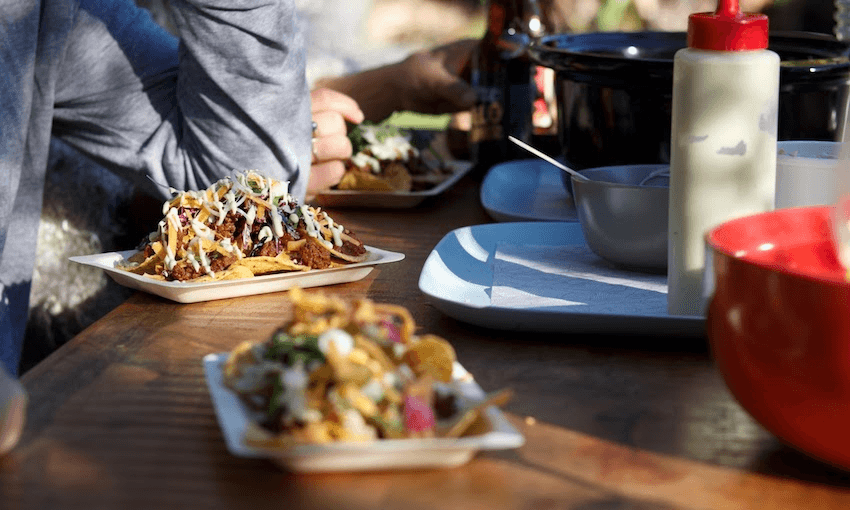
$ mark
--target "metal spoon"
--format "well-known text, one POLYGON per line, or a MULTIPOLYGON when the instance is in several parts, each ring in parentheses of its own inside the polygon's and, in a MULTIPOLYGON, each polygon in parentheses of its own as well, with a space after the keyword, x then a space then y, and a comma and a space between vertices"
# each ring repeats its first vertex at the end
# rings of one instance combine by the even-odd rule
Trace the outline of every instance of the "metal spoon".
POLYGON ((526 150, 564 171, 582 180, 590 180, 589 178, 570 168, 561 163, 542 152, 516 138, 509 135, 509 140, 526 150))
POLYGON ((647 184, 646 183, 657 177, 669 177, 670 172, 669 167, 663 167, 653 171, 638 183, 639 187, 647 184))

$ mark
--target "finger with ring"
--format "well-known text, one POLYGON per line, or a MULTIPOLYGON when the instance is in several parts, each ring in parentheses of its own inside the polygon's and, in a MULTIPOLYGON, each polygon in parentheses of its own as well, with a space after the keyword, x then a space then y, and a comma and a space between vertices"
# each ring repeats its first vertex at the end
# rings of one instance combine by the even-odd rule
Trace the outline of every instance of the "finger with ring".
POLYGON ((352 146, 350 141, 346 135, 333 135, 314 138, 312 142, 313 158, 313 162, 337 160, 343 160, 352 156, 352 146))
POLYGON ((316 138, 322 138, 330 136, 339 135, 347 136, 347 128, 344 117, 336 112, 315 112, 313 116, 316 127, 312 136, 316 138))

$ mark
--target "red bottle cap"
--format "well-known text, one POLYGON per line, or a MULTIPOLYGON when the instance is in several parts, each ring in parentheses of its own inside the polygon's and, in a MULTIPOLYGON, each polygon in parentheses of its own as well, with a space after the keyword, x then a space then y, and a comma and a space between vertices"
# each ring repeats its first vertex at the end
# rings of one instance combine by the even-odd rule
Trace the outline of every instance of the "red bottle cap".
POLYGON ((768 47, 768 19, 766 15, 757 13, 741 13, 738 0, 719 0, 717 10, 713 13, 707 12, 690 14, 688 21, 687 43, 689 48, 724 51, 735 51, 764 49, 768 47))

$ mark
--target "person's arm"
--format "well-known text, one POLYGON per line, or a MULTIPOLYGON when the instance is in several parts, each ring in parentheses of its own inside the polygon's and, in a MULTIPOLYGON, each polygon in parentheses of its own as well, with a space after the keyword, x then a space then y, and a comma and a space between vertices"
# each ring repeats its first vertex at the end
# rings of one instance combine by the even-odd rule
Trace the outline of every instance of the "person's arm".
POLYGON ((383 120, 394 112, 405 110, 433 114, 450 113, 471 109, 475 99, 474 91, 461 76, 464 68, 468 66, 471 53, 478 40, 465 39, 429 50, 414 53, 400 62, 343 76, 322 78, 316 81, 316 87, 326 87, 343 93, 355 99, 368 120, 376 122, 383 120))
MULTIPOLYGON (((305 74, 303 38, 291 0, 171 0, 180 43, 157 25, 130 0, 82 0, 68 45, 64 50, 56 89, 54 133, 104 166, 130 176, 149 191, 157 188, 143 176, 178 189, 200 189, 237 170, 254 169, 281 180, 291 180, 291 192, 300 199, 305 195, 310 164, 310 99, 305 74)), ((159 195, 169 195, 166 189, 159 189, 159 195)))

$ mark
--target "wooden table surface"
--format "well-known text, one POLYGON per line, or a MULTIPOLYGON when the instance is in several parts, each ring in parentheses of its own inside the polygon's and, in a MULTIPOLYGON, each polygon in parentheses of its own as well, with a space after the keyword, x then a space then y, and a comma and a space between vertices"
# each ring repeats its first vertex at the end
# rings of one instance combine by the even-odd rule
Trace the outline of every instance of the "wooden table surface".
POLYGON ((435 333, 453 341, 460 360, 486 391, 511 386, 516 396, 506 407, 508 417, 527 439, 523 448, 479 454, 466 466, 451 469, 377 473, 296 475, 283 472, 269 461, 234 457, 226 450, 205 383, 201 360, 206 354, 227 351, 245 339, 262 340, 290 317, 291 307, 284 293, 182 305, 139 292, 22 377, 30 398, 26 430, 18 447, 0 461, 0 506, 7 508, 230 508, 561 509, 850 508, 850 476, 784 446, 752 420, 734 401, 715 369, 704 339, 511 333, 489 330, 461 323, 438 312, 417 287, 423 262, 437 242, 453 228, 490 222, 478 199, 480 175, 469 176, 442 196, 409 211, 336 210, 333 218, 355 231, 367 244, 407 254, 403 262, 379 266, 362 281, 324 288, 324 292, 404 305, 411 310, 421 332, 435 333))

